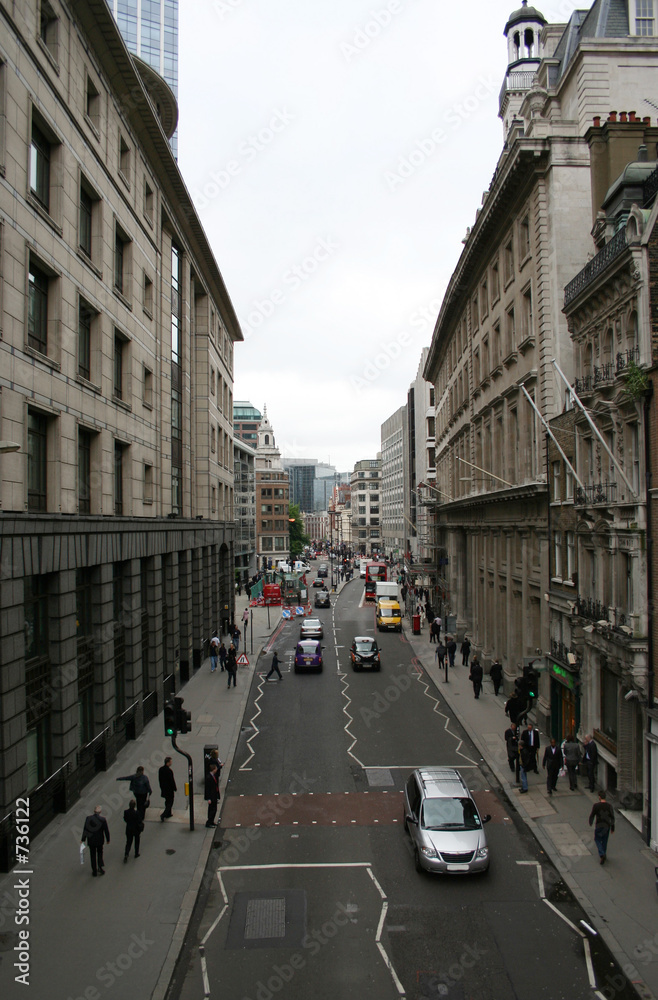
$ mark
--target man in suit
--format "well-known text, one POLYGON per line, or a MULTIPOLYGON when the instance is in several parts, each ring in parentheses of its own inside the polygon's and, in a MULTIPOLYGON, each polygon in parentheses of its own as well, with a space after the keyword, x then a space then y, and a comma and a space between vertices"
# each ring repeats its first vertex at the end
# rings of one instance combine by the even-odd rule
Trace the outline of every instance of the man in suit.
POLYGON ((219 796, 219 771, 216 763, 212 762, 209 766, 209 770, 205 780, 205 791, 204 795, 205 799, 208 803, 208 812, 207 816, 206 827, 213 827, 217 824, 214 822, 217 811, 219 796))
POLYGON ((594 793, 595 787, 596 771, 598 763, 598 749, 591 734, 587 734, 584 739, 583 750, 583 762, 586 767, 588 779, 589 790, 594 793))
POLYGON ((526 760, 530 767, 526 767, 525 770, 531 769, 538 774, 538 768, 537 764, 540 745, 539 733, 533 727, 532 723, 528 721, 527 728, 523 732, 520 739, 520 745, 522 750, 525 748, 528 752, 526 756, 526 760))
POLYGON ((110 836, 107 821, 101 814, 103 808, 98 804, 94 809, 94 813, 86 818, 81 839, 82 844, 86 842, 89 849, 92 872, 93 877, 105 875, 103 853, 104 842, 110 843, 110 836))
POLYGON ((161 794, 164 799, 164 810, 160 818, 162 823, 166 819, 171 817, 175 793, 177 790, 174 774, 172 768, 172 757, 166 757, 164 763, 159 769, 158 775, 161 794))
POLYGON ((550 744, 545 749, 542 766, 546 770, 547 776, 547 786, 548 794, 551 795, 556 788, 559 772, 563 765, 563 756, 562 751, 557 745, 555 738, 550 738, 550 744))
POLYGON ((519 762, 519 738, 516 723, 512 722, 504 734, 507 750, 508 763, 511 771, 516 772, 519 762))

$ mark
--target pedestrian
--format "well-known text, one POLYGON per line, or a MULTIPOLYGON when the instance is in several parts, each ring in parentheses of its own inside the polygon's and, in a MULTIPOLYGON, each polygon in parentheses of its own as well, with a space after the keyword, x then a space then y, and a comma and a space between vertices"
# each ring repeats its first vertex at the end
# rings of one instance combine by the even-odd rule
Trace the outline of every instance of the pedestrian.
POLYGON ((131 799, 128 808, 124 812, 123 817, 126 824, 126 843, 123 862, 127 863, 131 847, 134 840, 134 858, 140 857, 140 837, 144 827, 143 817, 140 817, 139 813, 136 807, 136 803, 135 799, 131 799))
POLYGON ((149 804, 149 799, 152 791, 149 779, 145 774, 143 765, 136 768, 135 774, 117 778, 116 781, 130 781, 129 790, 134 794, 137 811, 141 820, 144 819, 146 809, 149 804))
POLYGON ((440 634, 440 629, 437 625, 435 620, 431 622, 430 629, 430 637, 429 641, 436 644, 439 640, 440 634))
POLYGON ((499 660, 496 658, 490 667, 489 674, 493 684, 495 696, 498 696, 502 681, 503 668, 499 660))
POLYGON ((476 655, 474 657, 471 663, 469 678, 472 682, 475 699, 479 699, 482 686, 483 676, 483 669, 476 655))
POLYGON ((104 842, 110 843, 110 835, 107 820, 102 815, 102 807, 97 804, 92 815, 86 817, 82 835, 81 844, 86 842, 89 849, 92 872, 93 877, 105 875, 103 853, 104 842))
POLYGON ((563 756, 569 780, 569 785, 571 790, 577 790, 577 782, 578 768, 581 757, 580 748, 572 733, 566 739, 562 747, 563 756))
POLYGON ((460 649, 462 656, 462 665, 468 667, 471 647, 471 643, 467 636, 464 636, 460 649))
POLYGON ((545 749, 542 766, 546 770, 547 778, 547 791, 550 796, 556 788, 559 772, 563 765, 563 755, 561 750, 558 746, 555 738, 551 737, 549 745, 545 749))
POLYGON ((589 823, 590 827, 594 823, 594 837, 600 859, 600 864, 603 865, 607 858, 607 845, 610 832, 614 833, 615 825, 614 811, 612 807, 606 800, 606 793, 602 789, 598 794, 599 801, 593 805, 589 818, 589 823))
POLYGON ((403 583, 401 590, 402 601, 406 603, 407 590, 407 586, 403 583))
POLYGON ((237 586, 237 592, 238 596, 241 596, 242 590, 242 584, 240 580, 241 579, 238 579, 237 586))
POLYGON ((536 759, 533 747, 523 742, 523 733, 519 742, 519 775, 521 783, 520 793, 524 794, 528 792, 528 783, 527 776, 530 771, 535 769, 534 766, 536 759))
POLYGON ((217 812, 218 802, 220 797, 219 786, 219 771, 216 763, 212 762, 209 766, 208 774, 206 775, 204 797, 208 804, 206 827, 216 827, 215 818, 217 812))
POLYGON ((448 655, 449 663, 450 668, 455 666, 455 658, 457 646, 453 636, 451 636, 448 641, 446 646, 448 655))
POLYGON ((428 625, 431 625, 434 617, 434 613, 431 606, 428 601, 425 605, 425 613, 428 625))
POLYGON ((278 655, 277 651, 274 651, 270 670, 266 676, 267 681, 275 671, 278 675, 279 680, 282 680, 282 676, 278 664, 278 655))
POLYGON ((524 710, 525 702, 518 697, 518 694, 515 689, 505 705, 505 714, 509 716, 511 722, 521 725, 524 720, 524 710))
POLYGON ((221 641, 217 635, 214 635, 211 639, 209 652, 211 664, 211 672, 215 672, 217 668, 218 652, 221 641))
POLYGON ((245 630, 245 643, 246 641, 246 629, 249 622, 249 618, 250 616, 248 608, 245 608, 242 617, 243 627, 245 630))
POLYGON ((515 773, 519 752, 519 741, 517 725, 513 721, 503 735, 506 743, 508 762, 511 771, 515 773))
POLYGON ((232 638, 233 644, 235 648, 236 654, 239 650, 241 636, 240 629, 235 625, 232 632, 232 638))
POLYGON ((528 759, 530 763, 530 767, 525 770, 531 769, 538 774, 538 755, 540 747, 540 739, 539 734, 533 726, 532 722, 528 722, 526 730, 521 734, 520 743, 521 748, 526 747, 529 749, 528 759))
POLYGON ((586 767, 589 790, 594 793, 595 787, 596 773, 598 762, 598 749, 590 733, 584 737, 583 754, 582 760, 586 767))
POLYGON ((172 757, 166 757, 163 764, 159 769, 158 776, 161 794, 164 800, 164 810, 160 817, 161 822, 171 817, 175 793, 177 788, 172 767, 172 757))
POLYGON ((445 664, 445 659, 447 651, 446 647, 443 642, 439 641, 437 647, 435 655, 438 661, 439 668, 444 670, 445 664))
POLYGON ((220 662, 221 668, 221 672, 224 672, 226 668, 227 652, 226 646, 222 640, 218 648, 218 657, 220 662))
POLYGON ((228 649, 226 669, 228 673, 228 688, 230 689, 232 681, 235 688, 236 686, 237 664, 236 648, 232 642, 228 649))

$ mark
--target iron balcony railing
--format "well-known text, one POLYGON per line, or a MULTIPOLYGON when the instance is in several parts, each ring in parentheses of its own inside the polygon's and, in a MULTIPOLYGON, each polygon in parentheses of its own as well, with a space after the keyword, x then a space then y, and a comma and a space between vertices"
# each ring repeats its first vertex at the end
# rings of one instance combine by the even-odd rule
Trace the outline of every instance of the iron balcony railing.
POLYGON ((614 381, 616 377, 625 371, 631 363, 639 364, 640 356, 639 347, 634 347, 617 353, 614 360, 600 366, 593 367, 592 372, 574 380, 573 387, 578 395, 594 391, 599 385, 608 384, 614 381))
POLYGON ((615 504, 617 485, 615 482, 600 482, 592 485, 587 485, 583 488, 576 486, 574 496, 574 505, 579 506, 606 505, 615 504))
POLYGON ((600 601, 590 598, 585 598, 579 595, 576 597, 575 612, 576 614, 590 621, 599 622, 606 622, 611 630, 619 630, 627 627, 627 616, 617 608, 611 606, 607 606, 600 601))
POLYGON ((601 273, 625 250, 627 245, 625 229, 620 229, 613 237, 601 250, 565 287, 564 302, 565 307, 601 273))
POLYGON ((655 169, 645 181, 643 185, 643 195, 644 207, 648 207, 648 203, 654 198, 658 189, 658 168, 655 169))
POLYGON ((551 640, 551 652, 554 657, 562 661, 562 663, 570 667, 580 666, 581 662, 581 657, 577 650, 559 640, 551 640), (576 659, 570 662, 569 655, 576 659))

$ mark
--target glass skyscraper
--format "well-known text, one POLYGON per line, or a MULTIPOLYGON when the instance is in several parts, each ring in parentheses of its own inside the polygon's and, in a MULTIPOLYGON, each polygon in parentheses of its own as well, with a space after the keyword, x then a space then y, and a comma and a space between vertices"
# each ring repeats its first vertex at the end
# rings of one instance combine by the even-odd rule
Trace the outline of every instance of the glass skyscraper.
MULTIPOLYGON (((147 63, 160 74, 171 88, 177 99, 178 95, 178 0, 107 0, 116 20, 129 50, 147 63)), ((177 129, 170 141, 173 152, 177 158, 177 129)))

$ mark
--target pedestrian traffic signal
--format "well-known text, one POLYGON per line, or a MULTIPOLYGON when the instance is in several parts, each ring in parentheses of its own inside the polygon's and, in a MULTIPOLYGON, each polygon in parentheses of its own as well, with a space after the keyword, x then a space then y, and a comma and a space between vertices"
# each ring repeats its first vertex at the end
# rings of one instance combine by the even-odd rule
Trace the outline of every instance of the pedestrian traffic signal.
POLYGON ((175 697, 175 725, 178 732, 182 734, 185 734, 191 731, 191 711, 186 711, 183 707, 183 699, 179 697, 175 697))
POLYGON ((164 728, 165 736, 170 737, 176 735, 176 707, 173 700, 169 700, 165 702, 164 709, 164 728))
POLYGON ((531 668, 527 670, 526 678, 527 684, 527 693, 529 698, 533 699, 537 697, 538 693, 538 685, 539 679, 538 672, 531 668))

